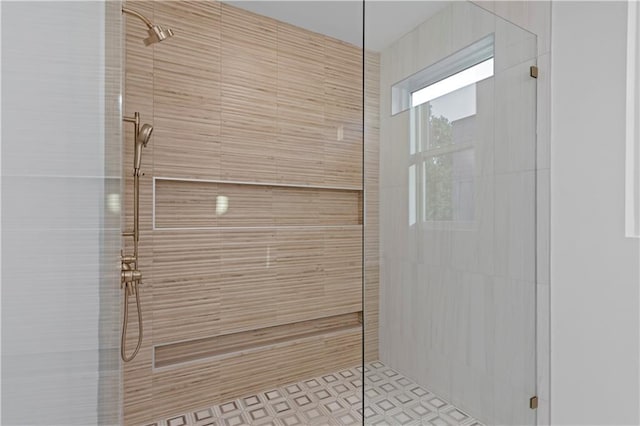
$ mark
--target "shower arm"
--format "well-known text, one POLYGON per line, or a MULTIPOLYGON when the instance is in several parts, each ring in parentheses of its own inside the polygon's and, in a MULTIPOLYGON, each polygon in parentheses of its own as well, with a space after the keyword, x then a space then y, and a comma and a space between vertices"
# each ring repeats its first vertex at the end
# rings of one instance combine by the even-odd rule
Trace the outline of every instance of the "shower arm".
POLYGON ((125 8, 127 7, 122 7, 122 13, 128 14, 136 17, 145 23, 148 28, 152 30, 153 24, 149 19, 148 19, 141 14, 131 9, 125 8))
POLYGON ((156 43, 161 42, 173 36, 174 35, 173 31, 169 28, 164 28, 160 25, 156 25, 149 19, 140 13, 134 10, 122 6, 121 10, 122 14, 124 14, 132 16, 143 22, 147 28, 148 37, 142 40, 146 46, 156 43))

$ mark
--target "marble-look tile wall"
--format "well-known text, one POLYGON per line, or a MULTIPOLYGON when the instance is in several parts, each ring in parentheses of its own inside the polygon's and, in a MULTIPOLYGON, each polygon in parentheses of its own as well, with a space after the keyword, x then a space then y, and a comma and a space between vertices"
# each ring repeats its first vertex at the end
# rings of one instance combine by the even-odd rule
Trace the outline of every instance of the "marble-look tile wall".
POLYGON ((550 425, 550 270, 550 160, 551 116, 551 28, 552 0, 534 1, 490 1, 480 0, 475 2, 480 6, 513 23, 533 33, 538 37, 537 50, 537 64, 539 71, 537 82, 536 165, 536 281, 537 285, 536 310, 536 346, 537 394, 540 402, 537 411, 537 425, 550 425))
POLYGON ((536 132, 536 81, 529 76, 529 66, 536 64, 537 46, 534 35, 468 2, 454 2, 381 53, 381 160, 380 169, 381 274, 380 353, 382 361, 411 377, 482 421, 491 424, 536 424, 536 412, 528 407, 529 398, 536 394, 536 189, 536 132), (390 88, 393 84, 491 33, 495 34, 495 76, 477 84, 477 111, 475 188, 476 192, 475 221, 470 229, 457 229, 450 223, 430 224, 425 222, 409 225, 408 178, 411 110, 391 117, 390 88))

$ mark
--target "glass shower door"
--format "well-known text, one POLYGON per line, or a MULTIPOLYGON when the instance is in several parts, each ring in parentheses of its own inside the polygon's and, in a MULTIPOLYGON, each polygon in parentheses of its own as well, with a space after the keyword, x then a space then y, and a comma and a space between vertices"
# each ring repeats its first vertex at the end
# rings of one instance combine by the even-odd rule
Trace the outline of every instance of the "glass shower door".
MULTIPOLYGON (((395 11, 427 16, 417 27, 408 27, 396 41, 367 55, 380 56, 380 361, 368 365, 365 383, 366 424, 403 424, 417 419, 442 420, 454 425, 475 419, 484 424, 535 424, 535 410, 530 408, 530 398, 536 395, 535 346, 535 235, 536 81, 529 68, 536 64, 536 36, 466 1, 438 5, 412 2, 398 5, 395 11)), ((375 24, 364 19, 367 38, 374 40, 375 24)), ((373 15, 388 2, 371 2, 366 9, 373 15)))

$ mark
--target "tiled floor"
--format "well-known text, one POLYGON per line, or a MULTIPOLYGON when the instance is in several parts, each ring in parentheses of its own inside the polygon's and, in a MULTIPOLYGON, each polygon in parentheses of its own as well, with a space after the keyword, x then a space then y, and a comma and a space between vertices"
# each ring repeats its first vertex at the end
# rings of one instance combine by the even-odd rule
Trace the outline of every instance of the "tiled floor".
POLYGON ((453 425, 476 426, 482 426, 482 424, 455 407, 399 373, 380 362, 374 362, 366 365, 365 378, 365 405, 364 412, 366 425, 378 426, 413 425, 427 425, 448 426, 453 425))
POLYGON ((356 367, 277 388, 185 414, 156 422, 154 426, 221 426, 264 425, 292 426, 297 425, 361 425, 364 413, 366 425, 429 425, 448 426, 453 425, 482 426, 479 422, 380 362, 373 362, 365 366, 364 370, 366 379, 364 412, 362 405, 362 367, 356 367))

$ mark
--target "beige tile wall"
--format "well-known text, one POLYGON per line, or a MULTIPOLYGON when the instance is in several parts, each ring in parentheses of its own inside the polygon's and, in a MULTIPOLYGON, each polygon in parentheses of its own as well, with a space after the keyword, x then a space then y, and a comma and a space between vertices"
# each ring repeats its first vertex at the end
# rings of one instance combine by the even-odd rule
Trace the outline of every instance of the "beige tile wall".
MULTIPOLYGON (((362 311, 362 238, 363 156, 365 161, 366 303, 366 357, 377 359, 377 160, 377 113, 367 107, 366 147, 363 151, 362 49, 339 41, 213 1, 177 2, 131 1, 126 4, 176 32, 171 40, 145 48, 145 28, 136 20, 126 19, 125 114, 140 111, 143 121, 155 125, 153 137, 144 152, 141 207, 141 268, 145 276, 142 295, 145 338, 139 356, 124 367, 124 424, 140 424, 153 419, 212 404, 258 390, 362 362, 362 330, 350 328, 327 334, 321 333, 287 345, 267 346, 233 356, 203 358, 191 363, 153 369, 153 346, 244 332, 362 311), (235 227, 222 228, 215 216, 210 183, 182 181, 172 186, 156 186, 156 230, 153 229, 153 177, 229 182, 221 184, 235 215, 224 219, 235 227), (308 199, 318 220, 306 220, 304 201, 308 199), (270 209, 264 209, 267 190, 270 209), (182 204, 171 203, 180 197, 182 204)), ((369 102, 377 109, 377 56, 367 54, 369 102)), ((126 187, 127 227, 131 224, 131 193, 129 180, 126 187)), ((131 320, 128 347, 135 347, 136 317, 131 320)), ((124 158, 132 158, 132 134, 127 133, 124 158)))

